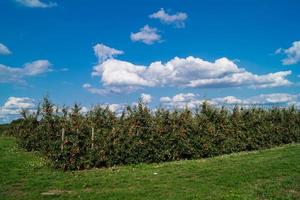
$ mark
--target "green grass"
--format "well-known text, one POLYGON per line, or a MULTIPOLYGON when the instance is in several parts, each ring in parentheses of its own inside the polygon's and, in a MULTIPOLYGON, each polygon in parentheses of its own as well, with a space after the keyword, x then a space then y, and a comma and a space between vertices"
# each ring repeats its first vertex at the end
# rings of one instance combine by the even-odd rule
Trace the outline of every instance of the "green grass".
POLYGON ((90 199, 184 199, 210 199, 214 200, 223 199, 256 199, 260 200, 267 199, 300 199, 300 144, 294 144, 262 151, 240 153, 207 159, 173 162, 158 164, 143 164, 103 169, 97 169, 71 172, 67 172, 51 169, 43 158, 35 153, 25 152, 21 149, 17 148, 15 139, 1 136, 0 141, 0 200, 11 199, 90 199))

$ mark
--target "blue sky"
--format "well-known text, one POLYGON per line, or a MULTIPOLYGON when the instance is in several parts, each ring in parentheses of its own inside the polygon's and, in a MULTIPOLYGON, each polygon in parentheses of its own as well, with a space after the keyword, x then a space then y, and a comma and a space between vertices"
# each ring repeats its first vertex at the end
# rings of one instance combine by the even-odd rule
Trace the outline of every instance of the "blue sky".
POLYGON ((207 1, 183 0, 129 0, 125 1, 79 0, 66 1, 60 0, 1 0, 0 5, 0 109, 0 121, 8 121, 17 116, 16 111, 21 108, 31 108, 47 93, 55 103, 70 105, 78 101, 84 106, 101 103, 121 105, 134 103, 144 92, 148 98, 149 104, 154 107, 160 105, 170 106, 193 105, 205 98, 225 103, 256 102, 297 104, 299 91, 300 39, 300 2, 296 0, 250 0, 241 1, 237 0, 211 0, 207 1), (157 61, 161 62, 153 72, 151 64, 157 61), (96 56, 94 46, 100 45, 96 56), (117 51, 120 55, 114 55, 113 50, 117 51), (225 59, 216 62, 220 57, 225 59))

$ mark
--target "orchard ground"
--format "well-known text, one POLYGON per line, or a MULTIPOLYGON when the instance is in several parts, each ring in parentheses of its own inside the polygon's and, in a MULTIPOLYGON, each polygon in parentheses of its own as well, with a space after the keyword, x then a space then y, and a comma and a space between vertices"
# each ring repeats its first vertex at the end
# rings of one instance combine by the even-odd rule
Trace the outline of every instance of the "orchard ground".
POLYGON ((25 151, 17 147, 16 141, 13 137, 0 136, 0 199, 4 200, 11 199, 91 199, 186 199, 210 199, 214 200, 223 199, 280 199, 293 200, 300 199, 300 144, 291 144, 267 150, 240 153, 199 160, 186 160, 156 164, 141 164, 89 170, 64 172, 49 167, 46 160, 39 154, 25 151))

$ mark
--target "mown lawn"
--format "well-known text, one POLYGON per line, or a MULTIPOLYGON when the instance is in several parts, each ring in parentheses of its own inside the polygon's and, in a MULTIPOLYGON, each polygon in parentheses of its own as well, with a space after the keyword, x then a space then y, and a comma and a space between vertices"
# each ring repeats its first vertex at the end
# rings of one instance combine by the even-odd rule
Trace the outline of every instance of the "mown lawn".
POLYGON ((15 139, 1 136, 0 141, 0 199, 26 199, 30 200, 39 199, 137 199, 209 199, 213 200, 224 199, 256 199, 260 200, 267 199, 300 199, 300 144, 293 144, 268 150, 235 154, 213 158, 189 161, 182 161, 159 164, 143 164, 105 169, 99 169, 71 172, 64 172, 47 167, 47 162, 35 153, 25 152, 21 149, 17 148, 15 139))

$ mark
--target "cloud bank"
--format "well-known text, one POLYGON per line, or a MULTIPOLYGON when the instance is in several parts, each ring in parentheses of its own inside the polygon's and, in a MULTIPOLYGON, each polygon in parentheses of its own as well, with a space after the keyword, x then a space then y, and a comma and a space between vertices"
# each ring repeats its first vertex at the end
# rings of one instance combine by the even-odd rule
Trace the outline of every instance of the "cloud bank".
POLYGON ((252 73, 244 69, 239 67, 232 61, 224 57, 211 62, 195 57, 190 56, 185 58, 180 58, 176 57, 165 63, 160 61, 152 62, 149 66, 137 65, 130 62, 113 59, 109 59, 106 61, 95 66, 92 74, 101 78, 102 86, 109 87, 126 87, 137 88, 152 87, 172 87, 195 88, 221 88, 236 87, 263 88, 271 88, 275 87, 288 86, 293 84, 285 78, 293 72, 289 71, 282 71, 260 75, 252 73))
POLYGON ((245 106, 251 106, 255 105, 264 106, 270 106, 274 105, 289 106, 291 105, 300 106, 300 94, 277 93, 267 94, 263 94, 247 98, 241 99, 234 96, 230 96, 208 99, 200 98, 199 95, 191 93, 181 93, 171 97, 161 97, 160 102, 163 107, 170 108, 174 108, 181 109, 188 108, 192 109, 196 108, 200 105, 205 101, 213 105, 222 106, 222 105, 227 106, 232 106, 236 105, 245 106))
POLYGON ((215 98, 211 101, 215 104, 231 104, 250 105, 269 105, 280 104, 286 106, 293 105, 299 105, 300 99, 300 94, 277 93, 276 93, 271 93, 273 94, 262 94, 252 97, 244 99, 239 99, 233 96, 224 97, 222 98, 215 98))

